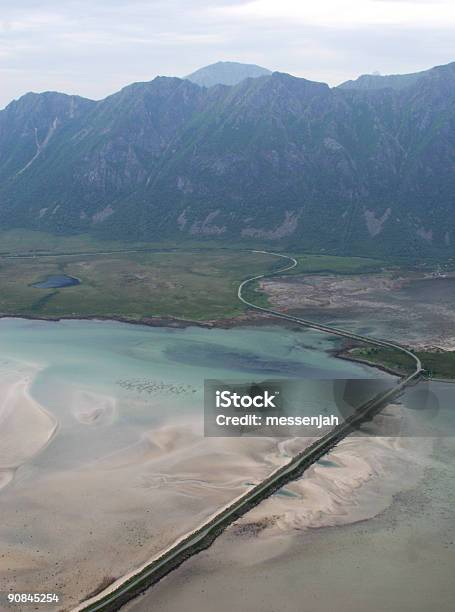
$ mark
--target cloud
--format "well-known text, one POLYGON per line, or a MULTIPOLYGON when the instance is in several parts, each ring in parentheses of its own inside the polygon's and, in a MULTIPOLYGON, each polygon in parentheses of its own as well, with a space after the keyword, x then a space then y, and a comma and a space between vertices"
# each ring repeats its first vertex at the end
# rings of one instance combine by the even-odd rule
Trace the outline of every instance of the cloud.
POLYGON ((400 25, 426 27, 441 27, 445 28, 450 24, 455 26, 455 6, 452 0, 321 0, 314 2, 303 2, 299 0, 253 0, 239 5, 218 7, 213 9, 228 17, 236 17, 240 19, 261 19, 288 20, 294 23, 298 21, 304 24, 317 26, 351 28, 356 26, 381 25, 400 25))
POLYGON ((453 60, 453 34, 455 22, 455 4, 450 0, 316 0, 312 3, 301 0, 99 0, 3 0, 0 21, 0 72, 1 76, 0 107, 27 91, 54 89, 96 98, 102 97, 133 81, 151 79, 158 74, 185 75, 204 65, 220 60, 244 61, 334 84, 365 72, 410 72, 453 60))

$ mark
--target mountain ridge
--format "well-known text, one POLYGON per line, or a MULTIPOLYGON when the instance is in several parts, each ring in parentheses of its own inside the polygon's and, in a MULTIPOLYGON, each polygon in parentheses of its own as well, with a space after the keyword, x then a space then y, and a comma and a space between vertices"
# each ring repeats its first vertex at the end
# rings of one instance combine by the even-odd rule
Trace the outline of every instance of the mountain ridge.
POLYGON ((230 86, 235 85, 247 78, 256 78, 262 76, 271 75, 271 71, 255 64, 247 64, 238 62, 226 61, 220 61, 213 64, 203 67, 184 77, 184 78, 204 87, 211 87, 217 85, 226 85, 230 86))
POLYGON ((160 77, 148 82, 132 84, 98 102, 63 94, 28 94, 0 111, 0 226, 39 229, 60 233, 93 232, 101 236, 131 239, 205 239, 248 244, 264 243, 315 251, 357 254, 409 254, 450 255, 454 252, 455 160, 455 63, 434 69, 405 88, 362 89, 338 88, 277 72, 243 80, 234 86, 218 85, 208 88, 174 77, 160 77))
POLYGON ((413 73, 384 75, 376 74, 364 74, 355 79, 346 81, 336 86, 341 89, 348 89, 369 90, 390 88, 399 90, 414 84, 421 79, 429 76, 435 71, 449 67, 455 64, 455 61, 445 65, 432 67, 432 68, 413 73))

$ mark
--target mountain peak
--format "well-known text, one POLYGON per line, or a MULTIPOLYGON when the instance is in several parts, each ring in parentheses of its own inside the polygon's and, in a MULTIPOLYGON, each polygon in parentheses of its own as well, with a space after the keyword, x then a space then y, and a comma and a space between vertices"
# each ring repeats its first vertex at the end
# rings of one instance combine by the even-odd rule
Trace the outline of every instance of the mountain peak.
POLYGON ((357 79, 347 81, 339 85, 338 88, 343 89, 368 90, 376 90, 389 88, 399 90, 413 84, 420 79, 424 72, 419 73, 401 74, 388 75, 368 74, 361 75, 357 79))
POLYGON ((247 78, 256 78, 261 76, 270 75, 271 71, 265 68, 252 64, 247 64, 229 61, 220 61, 213 64, 203 67, 196 71, 188 75, 184 78, 204 87, 210 87, 218 84, 229 85, 235 85, 247 78))

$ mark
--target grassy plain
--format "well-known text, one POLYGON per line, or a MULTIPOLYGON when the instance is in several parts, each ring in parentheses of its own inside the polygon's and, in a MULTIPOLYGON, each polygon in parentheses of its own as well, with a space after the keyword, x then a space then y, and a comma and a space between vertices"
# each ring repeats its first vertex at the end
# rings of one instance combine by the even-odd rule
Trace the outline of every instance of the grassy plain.
MULTIPOLYGON (((223 249, 209 242, 194 242, 177 245, 173 243, 131 243, 100 241, 88 235, 70 236, 57 236, 41 232, 22 230, 0 231, 0 314, 45 317, 123 317, 136 320, 152 317, 174 317, 201 321, 237 316, 244 312, 245 308, 237 299, 237 289, 240 282, 247 277, 272 271, 283 267, 284 261, 268 254, 243 251, 239 248, 223 249), (80 285, 58 289, 39 289, 30 285, 55 274, 65 274, 76 277, 81 281, 80 285)), ((384 262, 366 258, 300 254, 296 256, 299 264, 291 273, 314 273, 327 272, 344 274, 365 272, 380 269, 384 262)), ((268 306, 267 296, 253 284, 244 294, 255 303, 268 306)))
POLYGON ((0 231, 0 255, 56 253, 63 252, 76 252, 115 249, 125 248, 125 244, 117 241, 99 241, 88 235, 66 236, 61 236, 50 234, 45 232, 16 229, 17 230, 0 231))
POLYGON ((126 317, 136 320, 154 316, 170 316, 195 320, 204 320, 236 316, 243 312, 244 308, 237 298, 238 283, 249 274, 260 273, 275 266, 277 260, 269 255, 240 252, 210 251, 205 253, 193 252, 146 253, 119 253, 107 255, 73 255, 27 258, 0 258, 0 314, 48 317, 81 316, 126 317), (82 284, 58 289, 39 289, 30 285, 53 274, 65 274, 78 278, 82 284))
POLYGON ((315 273, 348 274, 353 274, 368 273, 378 271, 385 267, 390 267, 391 263, 383 260, 360 257, 354 257, 327 255, 304 254, 295 256, 299 264, 288 273, 290 274, 315 273))
MULTIPOLYGON (((367 348, 355 348, 348 351, 349 355, 357 359, 376 364, 402 374, 408 374, 415 370, 415 364, 411 358, 403 352, 391 349, 369 347, 367 348)), ((450 379, 455 379, 455 351, 416 351, 415 354, 419 357, 426 372, 431 378, 450 379)))

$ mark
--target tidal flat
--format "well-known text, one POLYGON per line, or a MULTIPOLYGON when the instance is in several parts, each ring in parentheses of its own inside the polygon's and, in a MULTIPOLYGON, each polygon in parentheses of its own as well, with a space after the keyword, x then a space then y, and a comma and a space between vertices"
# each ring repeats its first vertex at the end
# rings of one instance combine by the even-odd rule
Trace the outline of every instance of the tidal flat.
POLYGON ((455 570, 455 416, 453 408, 453 384, 431 383, 432 392, 439 398, 438 414, 413 411, 414 398, 404 398, 402 405, 388 407, 391 414, 412 413, 413 435, 389 438, 348 438, 298 479, 254 509, 233 525, 207 550, 194 557, 151 589, 125 606, 125 612, 179 612, 183 609, 198 612, 241 610, 245 612, 297 612, 324 612, 335 609, 345 612, 427 612, 432 609, 451 612, 455 595, 453 577, 455 570))
POLYGON ((401 342, 418 349, 436 347, 446 350, 455 350, 455 314, 453 307, 455 296, 455 275, 452 271, 440 277, 430 273, 395 270, 378 273, 366 273, 358 275, 336 275, 329 273, 323 274, 301 275, 267 279, 261 282, 261 287, 268 296, 272 307, 299 314, 311 320, 319 321, 377 337, 399 338, 401 342))
MULTIPOLYGON (((181 536, 289 459, 290 454, 308 443, 307 437, 289 441, 279 438, 204 438, 202 418, 203 384, 204 378, 233 379, 249 381, 267 378, 361 378, 384 375, 362 365, 336 359, 330 354, 338 340, 310 331, 291 331, 278 326, 224 330, 190 327, 183 329, 157 328, 98 321, 71 321, 49 322, 18 319, 0 320, 0 368, 2 375, 2 399, 0 409, 0 432, 3 442, 0 454, 0 503, 2 514, 0 529, 0 591, 58 592, 61 598, 57 609, 68 610, 94 591, 138 567, 181 536)), ((327 407, 327 398, 312 397, 312 406, 327 407)))

